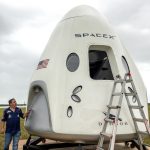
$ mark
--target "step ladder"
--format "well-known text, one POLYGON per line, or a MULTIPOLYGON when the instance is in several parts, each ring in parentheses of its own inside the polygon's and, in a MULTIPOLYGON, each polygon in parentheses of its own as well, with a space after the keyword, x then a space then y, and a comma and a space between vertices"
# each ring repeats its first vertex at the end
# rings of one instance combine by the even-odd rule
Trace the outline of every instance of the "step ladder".
POLYGON ((105 138, 109 138, 110 142, 109 141, 109 146, 108 150, 114 150, 115 141, 117 129, 117 125, 119 120, 120 120, 119 116, 120 114, 123 97, 124 96, 125 96, 133 121, 139 144, 140 148, 140 150, 143 150, 143 145, 142 147, 143 142, 142 138, 142 134, 145 134, 150 136, 150 129, 148 124, 148 120, 147 120, 143 110, 143 106, 142 106, 138 95, 133 81, 132 77, 130 73, 126 73, 123 80, 118 74, 115 79, 112 91, 110 100, 108 105, 108 109, 106 114, 106 118, 104 120, 104 125, 101 132, 96 150, 104 150, 103 147, 103 145, 105 138), (138 127, 138 122, 142 122, 144 123, 146 128, 146 132, 140 131, 138 127), (138 109, 140 113, 142 118, 136 118, 134 114, 134 109, 138 109), (111 123, 112 125, 112 133, 107 133, 107 129, 108 123, 111 123), (136 105, 132 105, 131 106, 129 97, 131 97, 135 99, 136 105), (126 90, 126 83, 130 84, 132 86, 129 89, 130 92, 127 93, 126 90), (116 88, 118 85, 119 83, 121 87, 121 91, 120 92, 116 92, 116 88), (116 116, 114 117, 110 117, 112 116, 111 111, 115 109, 116 111, 116 116), (116 97, 118 97, 118 103, 117 105, 113 105, 113 102, 115 98, 117 99, 116 97))
POLYGON ((134 125, 137 136, 137 138, 139 145, 140 150, 144 150, 143 147, 143 142, 142 135, 149 135, 150 137, 150 129, 149 125, 148 120, 145 115, 144 110, 143 111, 144 105, 143 107, 140 101, 140 98, 139 97, 134 83, 132 77, 130 73, 128 73, 125 77, 125 82, 130 84, 131 86, 131 88, 129 88, 129 93, 126 92, 126 88, 125 91, 125 98, 126 98, 130 113, 133 120, 134 125), (138 126, 139 123, 143 123, 145 126, 146 131, 145 132, 141 131, 140 130, 138 126), (141 116, 137 118, 134 113, 134 110, 138 110, 139 111, 141 116), (135 105, 131 104, 129 97, 131 97, 131 99, 135 98, 134 104, 135 105))

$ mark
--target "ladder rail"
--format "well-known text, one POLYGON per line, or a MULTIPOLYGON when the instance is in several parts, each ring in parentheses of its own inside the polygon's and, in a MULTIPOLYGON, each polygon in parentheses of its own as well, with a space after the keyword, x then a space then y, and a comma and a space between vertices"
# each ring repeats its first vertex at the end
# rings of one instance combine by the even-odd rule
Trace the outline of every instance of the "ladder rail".
MULTIPOLYGON (((126 73, 125 78, 126 83, 130 83, 132 87, 132 89, 134 93, 134 94, 130 95, 132 96, 134 96, 136 99, 137 106, 132 106, 129 99, 130 94, 126 94, 127 93, 125 88, 125 97, 128 105, 128 106, 133 122, 137 136, 140 148, 140 150, 143 150, 143 143, 142 134, 141 136, 137 121, 143 122, 143 120, 147 120, 144 112, 143 107, 142 105, 139 97, 134 83, 132 78, 131 74, 127 74, 126 73), (136 119, 135 121, 135 116, 133 110, 134 108, 139 109, 139 111, 141 115, 141 117, 144 119, 136 119), (126 78, 129 77, 129 79, 126 78)), ((145 123, 146 130, 148 131, 148 127, 147 128, 145 123)), ((148 133, 150 132, 146 132, 148 133)))
MULTIPOLYGON (((146 129, 150 136, 150 127, 148 125, 148 119, 147 119, 143 109, 144 106, 142 106, 140 99, 137 92, 136 87, 134 83, 131 74, 129 77, 130 82, 134 92, 137 93, 133 96, 135 96, 137 104, 137 108, 138 108, 142 118, 143 118, 144 122, 142 121, 145 125, 146 129)), ((125 95, 129 108, 132 118, 135 118, 132 108, 130 107, 131 105, 129 101, 129 99, 127 95, 125 94, 125 95)), ((136 124, 137 124, 134 120, 132 121, 136 124)), ((127 80, 127 79, 128 78, 124 79, 127 80)), ((124 92, 126 93, 126 91, 124 92)), ((139 132, 139 129, 138 130, 139 132)))
POLYGON ((113 150, 114 150, 114 146, 116 137, 117 127, 118 121, 120 114, 121 108, 123 97, 123 93, 125 89, 125 84, 124 80, 122 84, 121 82, 122 89, 121 87, 121 94, 119 98, 119 102, 118 105, 121 106, 117 109, 116 113, 116 117, 115 117, 113 129, 112 134, 112 138, 110 144, 110 148, 108 149, 113 150))
MULTIPOLYGON (((102 132, 100 133, 101 136, 101 138, 100 137, 98 142, 97 150, 99 150, 101 145, 103 145, 103 142, 104 142, 104 135, 101 134, 101 133, 104 133, 106 131, 106 128, 107 128, 108 122, 106 121, 104 122, 103 128, 102 128, 102 132)), ((112 101, 114 97, 113 94, 115 92, 115 88, 116 88, 116 83, 114 83, 114 85, 113 85, 113 89, 112 89, 111 98, 110 98, 109 104, 108 104, 110 106, 112 105, 112 101)), ((110 109, 107 110, 106 118, 109 118, 109 115, 110 115, 110 109)), ((105 120, 105 119, 104 119, 105 120)))
MULTIPOLYGON (((135 128, 136 134, 139 130, 137 123, 133 120, 134 117, 135 119, 135 116, 132 109, 130 107, 129 110, 132 117, 133 122, 135 128)), ((143 146, 141 146, 142 144, 142 138, 140 134, 137 134, 140 147, 141 150, 143 150, 143 146)), ((128 106, 130 106, 131 105, 129 100, 128 96, 125 95, 128 106)))
POLYGON ((107 106, 108 110, 107 111, 106 118, 104 119, 104 123, 101 134, 100 135, 98 143, 97 148, 96 150, 103 150, 103 148, 102 147, 106 136, 110 138, 109 146, 109 150, 114 150, 115 140, 116 140, 117 126, 118 121, 122 119, 119 118, 120 115, 122 102, 123 101, 123 97, 125 94, 125 99, 126 99, 129 110, 129 111, 131 115, 137 136, 139 144, 140 150, 143 150, 143 141, 141 133, 142 134, 146 134, 148 133, 150 136, 150 129, 148 123, 148 121, 144 112, 143 107, 141 103, 134 83, 132 77, 130 73, 126 73, 124 76, 124 79, 120 79, 122 78, 118 75, 115 81, 114 82, 112 91, 109 103, 107 106), (138 122, 143 122, 145 125, 147 132, 139 131, 138 122), (133 109, 139 109, 139 111, 141 115, 142 118, 137 118, 135 117, 133 109), (111 122, 113 126, 112 127, 112 133, 110 134, 106 133, 108 124, 110 122, 111 122), (130 101, 129 96, 134 96, 136 99, 136 107, 135 105, 131 105, 130 101), (130 93, 127 93, 126 90, 126 83, 130 83, 133 89, 131 89, 130 93), (113 99, 117 96, 119 96, 118 105, 114 106, 112 105, 113 103, 113 99), (116 91, 116 87, 119 82, 121 85, 121 92, 114 92, 116 91), (111 112, 112 109, 116 109, 116 115, 113 116, 113 118, 110 118, 111 112))
POLYGON ((121 109, 121 106, 123 98, 123 94, 125 86, 125 82, 122 80, 119 79, 121 78, 117 78, 114 82, 113 88, 112 90, 111 97, 109 103, 107 107, 108 107, 106 118, 103 126, 102 131, 100 134, 99 143, 98 141, 97 150, 98 150, 102 149, 102 147, 104 140, 104 134, 101 133, 105 133, 107 128, 108 122, 110 120, 109 117, 111 110, 112 109, 116 108, 117 109, 115 118, 114 119, 112 122, 113 124, 113 129, 111 134, 112 134, 110 141, 109 148, 111 150, 115 149, 114 148, 115 141, 117 129, 117 124, 118 122, 121 109), (114 96, 119 96, 119 100, 118 105, 114 107, 113 105, 112 107, 113 99, 116 97, 114 96), (121 92, 118 94, 114 94, 116 93, 115 90, 116 92, 116 87, 118 83, 121 83, 121 92))

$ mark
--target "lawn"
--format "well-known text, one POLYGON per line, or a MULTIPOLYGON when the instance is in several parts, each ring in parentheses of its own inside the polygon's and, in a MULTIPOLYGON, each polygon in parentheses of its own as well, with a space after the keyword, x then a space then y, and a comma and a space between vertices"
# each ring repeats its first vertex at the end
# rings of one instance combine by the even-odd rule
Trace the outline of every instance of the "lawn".
MULTIPOLYGON (((21 139, 27 139, 28 137, 29 136, 24 127, 24 121, 25 120, 21 119, 21 139)), ((1 133, 0 135, 0 150, 3 150, 3 147, 4 137, 1 133)), ((150 139, 148 136, 146 139, 145 137, 144 143, 150 144, 150 139)), ((0 119, 2 116, 3 109, 1 108, 0 108, 0 119)), ((149 109, 149 120, 150 118, 150 103, 148 107, 149 109)), ((25 108, 22 108, 22 111, 25 112, 25 108)))
MULTIPOLYGON (((148 137, 144 139, 144 142, 150 145, 150 137, 148 137)), ((149 115, 149 121, 150 119, 150 104, 148 105, 149 115)))

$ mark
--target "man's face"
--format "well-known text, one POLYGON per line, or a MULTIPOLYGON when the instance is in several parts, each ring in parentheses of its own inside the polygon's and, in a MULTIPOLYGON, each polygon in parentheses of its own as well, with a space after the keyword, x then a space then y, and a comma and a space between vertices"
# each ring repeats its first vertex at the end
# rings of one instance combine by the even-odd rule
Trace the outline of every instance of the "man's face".
POLYGON ((10 107, 15 108, 17 105, 15 98, 14 100, 12 100, 11 104, 10 102, 10 107))

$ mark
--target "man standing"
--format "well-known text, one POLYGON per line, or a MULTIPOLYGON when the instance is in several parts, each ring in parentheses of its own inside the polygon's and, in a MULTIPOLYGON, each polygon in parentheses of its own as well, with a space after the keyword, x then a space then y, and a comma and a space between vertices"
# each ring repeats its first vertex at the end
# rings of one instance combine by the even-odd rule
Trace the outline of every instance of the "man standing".
POLYGON ((20 129, 20 117, 24 119, 26 116, 27 118, 28 113, 22 113, 22 110, 21 109, 17 107, 17 104, 15 98, 13 98, 8 101, 9 105, 9 108, 5 109, 3 113, 3 117, 1 121, 3 122, 2 129, 2 131, 4 131, 5 123, 6 123, 5 137, 4 150, 9 150, 9 146, 11 142, 12 138, 13 139, 13 143, 12 150, 18 150, 18 144, 20 137, 21 134, 20 129))

